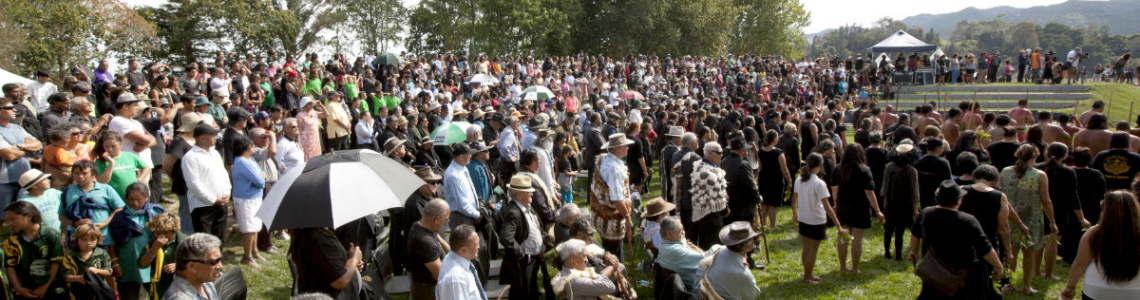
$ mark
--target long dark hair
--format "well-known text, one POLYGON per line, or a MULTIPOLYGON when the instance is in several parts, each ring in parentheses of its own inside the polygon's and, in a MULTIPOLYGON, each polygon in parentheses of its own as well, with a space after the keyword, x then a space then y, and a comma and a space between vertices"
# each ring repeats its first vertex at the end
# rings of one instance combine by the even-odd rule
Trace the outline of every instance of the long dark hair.
POLYGON ((1056 142, 1052 142, 1047 148, 1045 153, 1046 157, 1044 164, 1044 171, 1051 172, 1064 166, 1064 161, 1068 156, 1069 149, 1064 143, 1056 142))
POLYGON ((1022 178, 1026 173, 1029 168, 1031 168, 1038 154, 1038 150, 1036 146, 1027 143, 1021 145, 1015 153, 1016 161, 1013 167, 1017 178, 1022 178))
POLYGON ((960 153, 965 151, 974 149, 975 144, 977 135, 975 131, 971 130, 966 130, 960 135, 954 145, 953 153, 960 153))
POLYGON ((1140 246, 1140 205, 1131 193, 1121 190, 1116 190, 1108 193, 1104 199, 1102 212, 1097 230, 1090 232, 1089 242, 1092 255, 1092 262, 1099 265, 1107 282, 1117 284, 1130 281, 1135 278, 1140 270, 1140 254, 1137 250, 1140 246))
POLYGON ((859 171, 862 166, 865 165, 865 159, 863 147, 856 143, 851 143, 846 146, 844 150, 844 155, 839 165, 839 179, 844 180, 849 180, 852 174, 859 171))
POLYGON ((818 153, 812 153, 805 159, 805 164, 801 167, 800 174, 800 180, 805 181, 809 180, 811 175, 812 175, 811 170, 822 166, 824 161, 822 155, 818 153))

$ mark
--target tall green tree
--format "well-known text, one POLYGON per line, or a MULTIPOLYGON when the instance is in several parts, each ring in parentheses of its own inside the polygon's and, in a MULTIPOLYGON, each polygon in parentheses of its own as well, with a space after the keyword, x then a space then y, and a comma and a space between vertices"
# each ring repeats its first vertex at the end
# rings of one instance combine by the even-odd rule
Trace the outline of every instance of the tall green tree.
MULTIPOLYGON (((321 34, 346 20, 343 14, 338 12, 334 5, 338 2, 334 0, 272 0, 275 8, 280 11, 288 11, 289 15, 283 13, 278 17, 293 17, 288 27, 276 30, 277 37, 287 53, 295 54, 304 53, 321 41, 321 34)), ((359 2, 376 1, 376 0, 359 1, 359 2)), ((353 7, 358 2, 352 2, 353 7)), ((259 2, 266 0, 254 0, 259 2)))
POLYGON ((62 73, 73 63, 87 63, 102 57, 104 53, 100 48, 110 31, 100 17, 79 0, 0 0, 0 14, 8 25, 21 32, 26 33, 28 37, 24 42, 24 46, 16 57, 15 62, 17 74, 29 74, 37 70, 48 70, 62 73))
POLYGON ((735 20, 728 49, 731 53, 756 53, 775 54, 796 57, 801 56, 803 47, 807 42, 803 35, 803 29, 810 24, 810 14, 798 0, 739 0, 736 4, 740 6, 740 11, 735 20))
POLYGON ((345 20, 342 24, 351 32, 355 34, 356 38, 361 44, 362 52, 373 50, 384 51, 394 44, 399 41, 399 33, 404 31, 408 10, 397 0, 354 1, 350 0, 340 0, 342 5, 338 9, 345 15, 345 20))

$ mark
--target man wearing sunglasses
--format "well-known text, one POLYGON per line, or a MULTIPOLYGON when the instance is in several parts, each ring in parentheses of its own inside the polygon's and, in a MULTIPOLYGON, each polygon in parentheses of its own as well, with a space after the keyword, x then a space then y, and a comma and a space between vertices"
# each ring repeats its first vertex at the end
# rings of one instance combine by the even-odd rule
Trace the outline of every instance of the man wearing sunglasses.
MULTIPOLYGON (((18 182, 20 176, 31 168, 27 155, 41 150, 42 146, 39 141, 18 124, 14 122, 16 118, 16 107, 11 98, 0 98, 0 159, 0 207, 6 207, 15 200, 22 193, 26 193, 20 189, 18 182)), ((11 90, 5 85, 3 89, 6 93, 11 90)), ((0 224, 3 223, 4 218, 0 216, 0 224)))
POLYGON ((220 239, 207 233, 198 233, 191 235, 181 242, 176 250, 176 276, 162 299, 218 299, 217 291, 213 283, 220 275, 223 269, 220 239))

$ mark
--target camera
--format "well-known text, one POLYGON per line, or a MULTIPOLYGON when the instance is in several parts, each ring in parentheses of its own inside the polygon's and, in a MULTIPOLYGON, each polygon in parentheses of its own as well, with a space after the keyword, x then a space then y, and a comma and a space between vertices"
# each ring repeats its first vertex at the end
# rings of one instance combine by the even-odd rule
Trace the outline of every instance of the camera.
POLYGON ((1089 56, 1089 54, 1087 53, 1083 53, 1078 56, 1082 59, 1087 59, 1089 56))

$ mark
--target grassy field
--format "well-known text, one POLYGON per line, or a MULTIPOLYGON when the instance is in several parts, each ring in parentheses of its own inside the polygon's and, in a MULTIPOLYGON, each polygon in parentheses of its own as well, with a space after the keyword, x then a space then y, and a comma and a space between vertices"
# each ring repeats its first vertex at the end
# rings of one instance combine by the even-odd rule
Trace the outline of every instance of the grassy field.
MULTIPOLYGON (((758 248, 753 255, 754 260, 767 266, 766 270, 753 272, 763 293, 762 299, 912 299, 918 294, 921 285, 910 262, 887 259, 883 256, 882 233, 882 222, 876 222, 865 238, 863 259, 861 264, 862 274, 839 272, 835 241, 836 232, 834 228, 828 231, 830 239, 821 246, 815 274, 823 278, 822 284, 814 285, 800 283, 802 272, 800 257, 802 244, 796 231, 789 206, 779 210, 779 226, 768 230, 768 243, 771 261, 766 261, 762 249, 758 248)), ((265 255, 270 261, 261 264, 261 270, 241 265, 249 285, 249 299, 288 299, 290 292, 292 279, 283 254, 288 247, 288 241, 274 240, 282 255, 265 255)), ((629 270, 630 278, 642 299, 652 299, 652 273, 640 271, 637 266, 645 260, 644 249, 638 245, 626 259, 626 265, 629 270), (642 280, 650 282, 648 286, 642 286, 635 283, 642 280)), ((1056 281, 1039 278, 1032 285, 1042 293, 1030 297, 1017 292, 1005 293, 1006 299, 1057 299, 1064 284, 1064 280, 1056 281)), ((240 264, 241 250, 236 236, 231 235, 224 248, 226 271, 240 264)), ((1058 261, 1056 275, 1066 278, 1069 265, 1058 261)), ((656 197, 660 187, 653 185, 647 198, 656 197)), ((585 209, 585 199, 576 198, 574 202, 585 209)), ((1015 283, 1021 279, 1020 271, 1014 271, 1013 278, 1015 283)), ((408 299, 406 295, 394 295, 393 299, 408 299)))

